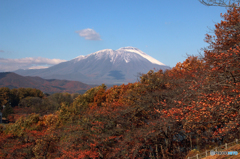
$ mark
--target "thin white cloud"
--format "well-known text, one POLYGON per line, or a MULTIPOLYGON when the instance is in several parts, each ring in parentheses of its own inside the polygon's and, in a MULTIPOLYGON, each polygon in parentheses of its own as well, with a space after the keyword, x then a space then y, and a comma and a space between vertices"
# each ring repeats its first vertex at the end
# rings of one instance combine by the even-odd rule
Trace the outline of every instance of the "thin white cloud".
POLYGON ((75 32, 79 34, 79 36, 83 37, 87 40, 101 40, 99 33, 98 34, 95 30, 89 28, 85 29, 77 31, 75 32))
POLYGON ((35 58, 31 57, 25 57, 27 58, 15 59, 10 59, 0 58, 0 72, 7 72, 14 71, 20 69, 37 69, 50 67, 50 66, 58 64, 62 62, 64 62, 67 60, 55 59, 51 59, 40 57, 35 58))
POLYGON ((8 59, 0 58, 0 62, 3 63, 11 63, 26 64, 48 64, 52 65, 57 64, 63 62, 67 61, 66 60, 56 59, 51 59, 40 57, 35 58, 31 57, 25 57, 27 58, 15 59, 8 59))
POLYGON ((6 51, 2 50, 0 50, 1 53, 2 51, 2 53, 6 51))
POLYGON ((29 69, 44 69, 50 67, 48 66, 31 66, 33 67, 29 67, 29 69))

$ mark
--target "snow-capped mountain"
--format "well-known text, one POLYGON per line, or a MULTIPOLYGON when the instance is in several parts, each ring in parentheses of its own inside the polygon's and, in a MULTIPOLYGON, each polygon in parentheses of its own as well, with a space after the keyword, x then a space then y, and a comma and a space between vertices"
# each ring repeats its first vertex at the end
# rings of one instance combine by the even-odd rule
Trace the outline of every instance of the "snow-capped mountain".
POLYGON ((24 76, 38 76, 47 79, 64 79, 69 80, 80 81, 89 84, 99 84, 103 83, 108 84, 119 84, 131 82, 136 82, 138 77, 139 73, 146 73, 152 69, 160 69, 165 70, 170 68, 157 60, 138 49, 133 47, 123 47, 117 50, 106 49, 95 52, 85 56, 81 55, 69 61, 61 63, 45 69, 31 70, 18 70, 14 72, 24 76))

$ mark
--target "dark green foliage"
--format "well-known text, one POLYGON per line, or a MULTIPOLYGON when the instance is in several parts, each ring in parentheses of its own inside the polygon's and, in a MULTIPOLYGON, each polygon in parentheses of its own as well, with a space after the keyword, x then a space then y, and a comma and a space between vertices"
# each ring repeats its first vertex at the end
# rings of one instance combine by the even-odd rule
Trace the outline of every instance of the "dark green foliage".
POLYGON ((2 113, 3 117, 7 118, 9 115, 14 113, 13 108, 8 104, 7 103, 5 107, 2 111, 2 113))
POLYGON ((34 107, 32 106, 36 107, 40 107, 42 103, 42 99, 38 97, 27 97, 25 98, 21 100, 20 99, 19 106, 22 107, 34 107))
POLYGON ((6 87, 2 87, 1 89, 0 87, 0 102, 1 110, 4 108, 2 106, 7 104, 8 102, 9 104, 10 93, 10 89, 6 87))
POLYGON ((1 89, 0 87, 0 105, 2 110, 2 106, 8 103, 13 107, 18 105, 20 101, 21 100, 27 97, 36 97, 43 98, 44 96, 43 92, 39 91, 41 90, 30 88, 22 88, 14 89, 10 90, 10 89, 6 87, 2 87, 1 89))
POLYGON ((27 97, 23 99, 19 102, 19 106, 23 108, 29 107, 31 108, 31 112, 34 113, 40 114, 43 115, 51 113, 54 113, 60 106, 60 104, 59 104, 55 101, 50 98, 46 98, 42 99, 38 97, 27 97))
POLYGON ((73 102, 73 97, 72 99, 71 94, 67 93, 55 93, 51 95, 48 97, 48 98, 53 101, 59 104, 59 105, 64 102, 67 104, 69 104, 73 102))
POLYGON ((13 107, 18 105, 20 100, 19 97, 19 93, 18 89, 11 89, 10 92, 10 98, 11 106, 13 106, 13 107))
POLYGON ((34 110, 32 110, 36 113, 38 113, 42 115, 44 114, 48 114, 53 113, 59 109, 60 108, 60 104, 59 104, 56 102, 48 98, 44 98, 43 100, 42 98, 42 102, 40 107, 34 107, 34 110))

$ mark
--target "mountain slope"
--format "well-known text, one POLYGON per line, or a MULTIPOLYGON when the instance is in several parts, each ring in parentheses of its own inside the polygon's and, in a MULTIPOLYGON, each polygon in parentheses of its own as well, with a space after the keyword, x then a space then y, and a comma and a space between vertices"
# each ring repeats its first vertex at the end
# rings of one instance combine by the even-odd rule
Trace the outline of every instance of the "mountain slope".
POLYGON ((44 92, 49 93, 62 92, 77 93, 82 93, 89 89, 93 87, 93 86, 88 85, 81 82, 76 81, 58 80, 54 79, 46 80, 39 77, 28 77, 30 76, 24 77, 19 75, 15 73, 7 72, 4 72, 0 73, 0 87, 9 87, 10 89, 14 88, 18 88, 22 87, 27 88, 34 88, 39 89, 44 92))
POLYGON ((79 56, 69 61, 58 64, 49 68, 36 70, 18 70, 14 72, 24 76, 39 76, 46 79, 62 79, 80 81, 89 84, 99 84, 103 83, 108 84, 119 84, 131 82, 136 82, 137 80, 138 73, 146 73, 152 69, 160 69, 165 70, 170 68, 162 63, 155 59, 138 49, 133 47, 124 47, 117 50, 107 49, 98 51, 94 53, 84 56, 79 56))

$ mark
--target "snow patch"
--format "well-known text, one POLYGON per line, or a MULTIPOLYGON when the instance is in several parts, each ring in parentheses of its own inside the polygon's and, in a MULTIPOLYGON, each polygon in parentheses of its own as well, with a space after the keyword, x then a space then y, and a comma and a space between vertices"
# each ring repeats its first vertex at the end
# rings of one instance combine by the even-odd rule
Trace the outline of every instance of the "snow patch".
POLYGON ((75 62, 77 62, 81 60, 86 59, 88 56, 81 55, 79 56, 75 58, 74 57, 75 62))
POLYGON ((95 54, 108 51, 109 52, 114 51, 111 49, 102 49, 104 50, 100 50, 96 52, 95 52, 91 54, 95 54))
POLYGON ((90 56, 95 56, 96 59, 100 59, 105 58, 105 59, 110 58, 110 62, 115 63, 116 60, 119 55, 126 63, 129 63, 130 62, 132 58, 137 58, 130 54, 129 53, 133 53, 137 54, 151 62, 151 63, 159 65, 163 65, 166 66, 166 65, 162 63, 150 56, 138 49, 130 46, 128 47, 123 47, 117 50, 107 49, 101 50, 90 54, 85 56, 83 55, 81 55, 75 58, 76 62, 86 58, 90 56), (129 52, 128 53, 124 53, 127 52, 129 52))
POLYGON ((126 58, 124 58, 124 59, 126 63, 130 62, 130 60, 126 58))
POLYGON ((132 52, 138 54, 143 57, 149 61, 154 64, 162 65, 166 65, 164 64, 148 55, 140 50, 136 48, 132 47, 124 47, 119 49, 116 51, 121 50, 123 50, 127 52, 132 52))

